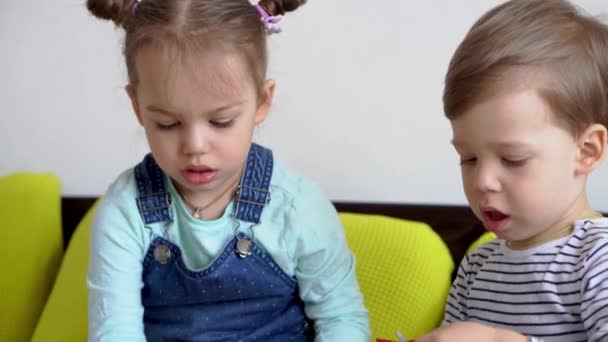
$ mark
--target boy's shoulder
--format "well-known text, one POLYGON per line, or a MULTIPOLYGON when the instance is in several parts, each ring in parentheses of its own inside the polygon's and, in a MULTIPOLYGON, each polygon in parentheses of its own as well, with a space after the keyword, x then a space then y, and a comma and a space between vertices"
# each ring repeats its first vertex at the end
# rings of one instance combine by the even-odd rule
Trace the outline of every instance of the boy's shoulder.
POLYGON ((580 250, 581 256, 586 259, 594 256, 599 249, 608 250, 608 217, 603 217, 599 218, 578 220, 575 224, 575 232, 567 245, 580 250))
POLYGON ((575 223, 575 235, 580 237, 597 236, 608 236, 608 221, 608 217, 600 217, 596 218, 593 218, 577 220, 575 223))

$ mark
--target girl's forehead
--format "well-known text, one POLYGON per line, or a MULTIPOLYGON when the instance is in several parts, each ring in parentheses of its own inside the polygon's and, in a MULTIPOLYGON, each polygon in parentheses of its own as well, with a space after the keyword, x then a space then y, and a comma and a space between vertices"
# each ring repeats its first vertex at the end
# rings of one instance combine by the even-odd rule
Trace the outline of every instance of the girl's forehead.
POLYGON ((158 96, 162 94, 169 97, 175 97, 180 95, 195 95, 206 94, 210 96, 237 96, 247 91, 254 85, 244 58, 235 53, 211 50, 201 53, 190 54, 180 53, 169 53, 157 47, 150 48, 142 48, 135 58, 135 64, 139 81, 138 87, 142 88, 158 96))

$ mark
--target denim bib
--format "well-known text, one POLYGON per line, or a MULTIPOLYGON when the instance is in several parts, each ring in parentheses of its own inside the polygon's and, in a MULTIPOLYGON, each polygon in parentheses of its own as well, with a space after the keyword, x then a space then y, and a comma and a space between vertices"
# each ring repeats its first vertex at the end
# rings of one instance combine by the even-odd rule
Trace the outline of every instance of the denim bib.
MULTIPOLYGON (((260 223, 262 211, 270 199, 269 185, 273 167, 273 159, 271 150, 252 143, 240 183, 237 187, 233 217, 235 224, 235 236, 211 264, 201 271, 193 271, 186 266, 180 248, 165 237, 154 236, 143 261, 143 286, 141 294, 144 311, 144 329, 147 341, 307 341, 311 339, 303 304, 299 297, 297 282, 282 271, 270 255, 255 243, 253 227, 260 223), (247 225, 249 229, 240 233, 239 224, 247 225)), ((149 153, 135 168, 135 175, 138 191, 137 205, 143 221, 147 224, 170 221, 173 214, 171 196, 166 187, 164 174, 149 153)))

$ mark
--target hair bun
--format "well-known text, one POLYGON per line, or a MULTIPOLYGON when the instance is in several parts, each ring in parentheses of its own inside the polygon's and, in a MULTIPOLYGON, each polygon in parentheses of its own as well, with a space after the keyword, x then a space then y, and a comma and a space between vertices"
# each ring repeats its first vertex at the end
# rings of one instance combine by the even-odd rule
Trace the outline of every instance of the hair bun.
POLYGON ((136 0, 87 0, 87 8, 97 18, 113 21, 117 26, 124 26, 124 25, 131 15, 133 7, 136 3, 136 0))
POLYGON ((258 3, 265 8, 268 13, 272 16, 284 15, 287 12, 295 11, 296 9, 305 4, 307 0, 262 0, 258 3))

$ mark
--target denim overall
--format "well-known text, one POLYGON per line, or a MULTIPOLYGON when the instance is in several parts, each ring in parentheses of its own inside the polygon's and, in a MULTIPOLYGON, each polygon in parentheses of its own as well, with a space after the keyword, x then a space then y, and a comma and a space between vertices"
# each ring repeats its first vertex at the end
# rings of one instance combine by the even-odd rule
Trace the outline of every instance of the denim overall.
MULTIPOLYGON (((234 216, 234 225, 235 236, 211 264, 201 271, 192 271, 185 266, 179 247, 163 236, 154 236, 143 261, 143 274, 142 303, 144 307, 144 330, 148 342, 171 341, 308 341, 308 325, 295 279, 285 274, 268 254, 253 241, 253 226, 259 224, 262 211, 270 199, 269 185, 273 167, 272 151, 252 143, 242 178, 237 188, 234 216), (247 233, 238 229, 241 222, 247 233)), ((172 199, 166 187, 163 173, 150 154, 134 169, 138 190, 137 204, 145 225, 173 220, 172 199)))

